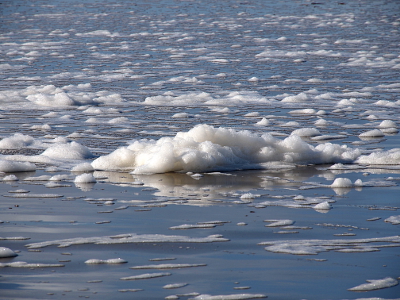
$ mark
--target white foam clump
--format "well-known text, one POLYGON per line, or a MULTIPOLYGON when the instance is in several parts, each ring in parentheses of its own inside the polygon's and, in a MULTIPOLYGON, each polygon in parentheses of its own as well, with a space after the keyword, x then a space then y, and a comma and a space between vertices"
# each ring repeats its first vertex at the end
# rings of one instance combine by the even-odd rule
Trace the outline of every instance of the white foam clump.
POLYGON ((0 258, 5 258, 14 257, 18 255, 17 253, 16 253, 12 250, 6 247, 0 247, 0 258))
POLYGON ((378 127, 381 128, 397 128, 397 124, 394 121, 390 120, 383 120, 379 125, 378 127))
POLYGON ((365 283, 348 289, 350 291, 370 291, 380 289, 387 288, 398 285, 398 281, 395 279, 390 277, 386 277, 386 278, 374 280, 365 280, 369 283, 365 283))
POLYGON ((42 93, 34 94, 27 96, 27 100, 33 102, 38 105, 45 106, 53 106, 57 107, 64 106, 73 106, 77 104, 74 100, 69 97, 65 92, 60 91, 53 94, 44 94, 42 93))
POLYGON ((50 181, 55 181, 53 182, 68 180, 71 178, 66 174, 58 174, 53 176, 48 179, 50 181))
POLYGON ((396 215, 398 216, 391 216, 388 218, 384 220, 384 221, 388 223, 392 223, 394 225, 399 225, 400 223, 400 215, 396 215))
POLYGON ((332 188, 348 188, 353 186, 353 184, 351 180, 347 178, 336 178, 332 184, 329 186, 332 188))
POLYGON ((267 118, 262 118, 260 121, 255 124, 255 125, 260 126, 266 126, 270 124, 269 120, 265 119, 267 118))
POLYGON ((188 118, 189 116, 189 114, 187 113, 177 113, 172 116, 170 117, 173 118, 188 118))
POLYGON ((82 33, 76 33, 76 36, 83 37, 94 36, 98 36, 115 37, 119 37, 120 35, 118 32, 112 33, 110 31, 106 30, 96 30, 94 31, 82 33))
POLYGON ((316 210, 330 210, 331 208, 331 204, 330 206, 329 202, 325 201, 323 202, 322 202, 318 204, 313 207, 316 210))
POLYGON ((400 148, 396 148, 386 151, 380 151, 374 152, 368 155, 363 155, 357 158, 355 162, 361 164, 392 165, 396 165, 400 164, 400 148))
POLYGON ((343 252, 366 252, 379 251, 379 248, 384 248, 389 245, 393 246, 397 246, 400 241, 400 236, 388 236, 390 237, 385 237, 362 239, 347 239, 325 240, 318 239, 294 240, 281 240, 262 242, 258 245, 266 245, 265 250, 270 252, 279 253, 283 253, 295 255, 315 255, 321 252, 331 251, 333 250, 343 252), (374 242, 376 244, 371 246, 374 242), (386 243, 388 244, 381 244, 386 243))
POLYGON ((190 104, 201 103, 213 100, 212 96, 208 93, 190 93, 177 96, 170 92, 164 93, 166 94, 155 96, 145 98, 144 104, 149 105, 185 105, 190 104))
POLYGON ((244 117, 258 117, 260 115, 259 112, 252 112, 245 114, 244 117))
POLYGON ((41 106, 60 107, 78 106, 80 105, 95 104, 100 102, 109 103, 124 102, 120 95, 106 91, 93 92, 89 91, 92 85, 88 84, 78 84, 77 86, 71 85, 65 86, 60 88, 53 85, 30 86, 23 90, 17 91, 19 97, 26 97, 26 100, 41 106))
POLYGON ((84 162, 86 163, 82 163, 75 166, 70 170, 73 172, 90 172, 94 170, 91 164, 92 163, 84 162))
POLYGON ((102 260, 100 259, 90 259, 85 261, 86 264, 120 264, 127 263, 127 261, 123 259, 119 258, 115 258, 113 259, 102 260))
POLYGON ((352 98, 354 99, 344 99, 340 100, 337 104, 337 106, 351 106, 355 104, 357 102, 356 99, 352 98))
POLYGON ((297 95, 289 96, 286 97, 281 100, 283 102, 295 102, 293 103, 303 102, 307 101, 309 98, 306 94, 302 92, 297 95))
POLYGON ((297 129, 292 132, 291 135, 297 135, 301 137, 311 137, 321 135, 320 131, 318 129, 314 128, 299 128, 301 129, 297 129))
POLYGON ((307 109, 301 109, 293 110, 288 113, 293 114, 306 114, 304 115, 311 114, 315 114, 318 112, 314 109, 310 109, 311 108, 307 109))
POLYGON ((221 295, 214 295, 202 294, 190 299, 193 300, 239 300, 254 299, 267 298, 267 296, 263 294, 241 294, 221 295))
POLYGON ((246 193, 242 195, 241 194, 240 199, 254 199, 259 196, 251 193, 246 193))
POLYGON ((372 129, 374 130, 371 130, 364 132, 359 135, 360 138, 370 138, 383 137, 384 135, 384 134, 381 130, 377 129, 372 129))
POLYGON ((19 133, 15 133, 14 135, 9 137, 3 138, 0 142, 0 149, 19 149, 23 147, 32 146, 35 142, 34 138, 28 135, 26 135, 19 133))
POLYGON ((315 147, 305 142, 298 135, 293 135, 282 140, 278 139, 267 133, 260 136, 247 130, 239 131, 227 128, 216 128, 204 124, 196 126, 187 132, 178 132, 175 137, 163 137, 158 140, 141 140, 133 142, 130 146, 119 148, 108 155, 102 156, 92 162, 93 168, 97 170, 132 170, 136 174, 144 174, 174 172, 200 172, 236 170, 262 168, 262 164, 274 161, 281 161, 294 164, 315 163, 351 162, 360 155, 359 150, 349 148, 345 145, 340 145, 328 143, 318 145, 315 147))
POLYGON ((11 161, 0 159, 0 172, 10 173, 13 172, 22 172, 35 171, 37 167, 33 164, 28 162, 23 162, 11 161))
POLYGON ((65 160, 66 159, 81 160, 91 158, 94 156, 87 147, 78 143, 78 142, 73 141, 69 143, 58 143, 46 149, 41 155, 44 156, 49 157, 53 159, 61 159, 65 160))
POLYGON ((5 181, 17 181, 19 180, 17 176, 13 174, 5 176, 2 180, 5 181))
POLYGON ((76 183, 95 183, 97 182, 93 174, 89 173, 85 173, 77 176, 76 177, 74 181, 76 183))
POLYGON ((22 261, 14 261, 16 262, 4 263, 0 263, 0 268, 4 267, 23 268, 43 268, 47 267, 48 268, 59 267, 63 267, 66 265, 60 264, 54 264, 36 263, 29 263, 22 261))
POLYGON ((269 222, 270 224, 264 226, 267 227, 274 227, 289 226, 294 224, 295 222, 295 221, 288 219, 284 219, 280 220, 264 220, 264 222, 269 222))
POLYGON ((176 95, 171 92, 167 92, 162 95, 147 97, 144 102, 145 105, 157 105, 178 106, 197 105, 195 106, 204 105, 222 105, 227 106, 244 105, 252 103, 264 103, 273 101, 274 100, 269 100, 262 96, 258 92, 252 91, 238 91, 236 92, 232 92, 227 95, 219 97, 212 97, 209 93, 203 92, 198 93, 192 92, 180 95, 176 95))
POLYGON ((216 227, 216 225, 212 224, 181 224, 183 225, 173 226, 169 227, 169 229, 174 230, 178 230, 195 229, 207 229, 216 227))
POLYGON ((317 126, 326 126, 330 123, 324 119, 320 118, 322 119, 319 119, 313 123, 317 126))
POLYGON ((29 128, 35 130, 49 131, 51 130, 51 126, 48 124, 44 124, 42 125, 34 125, 29 128))

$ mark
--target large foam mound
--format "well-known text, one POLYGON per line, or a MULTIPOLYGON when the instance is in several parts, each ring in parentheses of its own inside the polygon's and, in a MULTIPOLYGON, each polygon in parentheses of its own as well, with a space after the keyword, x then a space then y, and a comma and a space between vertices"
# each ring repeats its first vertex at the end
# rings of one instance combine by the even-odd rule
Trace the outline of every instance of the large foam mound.
POLYGON ((97 158, 92 164, 93 168, 99 170, 131 170, 137 174, 175 172, 197 172, 235 170, 258 168, 263 168, 264 163, 279 161, 296 164, 315 164, 341 162, 351 162, 360 155, 359 151, 331 143, 322 144, 315 147, 305 142, 297 135, 292 135, 283 140, 278 139, 267 133, 260 136, 247 130, 239 131, 227 128, 217 128, 207 125, 198 125, 187 132, 178 132, 175 137, 163 137, 158 140, 142 140, 136 141, 127 147, 118 148, 111 154, 97 158))

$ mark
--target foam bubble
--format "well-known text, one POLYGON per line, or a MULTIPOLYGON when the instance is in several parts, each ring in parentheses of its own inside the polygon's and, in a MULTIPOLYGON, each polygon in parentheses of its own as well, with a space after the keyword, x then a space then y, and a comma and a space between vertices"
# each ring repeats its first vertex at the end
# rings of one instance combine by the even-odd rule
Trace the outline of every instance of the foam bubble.
POLYGON ((96 180, 92 173, 85 173, 80 175, 79 175, 75 178, 74 182, 77 183, 96 183, 96 180))
POLYGON ((5 258, 14 257, 18 255, 18 254, 14 252, 14 251, 8 248, 4 247, 0 247, 0 258, 5 258))
POLYGON ((346 188, 353 187, 352 181, 350 179, 346 178, 336 178, 332 184, 331 183, 330 187, 335 188, 346 188))

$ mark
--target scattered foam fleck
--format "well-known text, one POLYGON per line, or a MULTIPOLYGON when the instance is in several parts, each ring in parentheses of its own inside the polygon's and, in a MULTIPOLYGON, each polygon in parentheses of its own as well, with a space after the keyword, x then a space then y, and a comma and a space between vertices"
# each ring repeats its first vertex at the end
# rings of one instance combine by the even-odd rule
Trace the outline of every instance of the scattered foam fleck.
POLYGON ((150 279, 155 278, 169 276, 173 274, 169 273, 163 272, 165 273, 147 273, 139 275, 125 277, 119 278, 122 280, 135 280, 150 279))
POLYGON ((370 291, 380 289, 387 288, 398 285, 398 281, 395 279, 390 277, 386 277, 386 278, 374 280, 365 280, 369 283, 365 283, 352 288, 347 289, 350 291, 370 291))
POLYGON ((270 224, 264 226, 267 227, 277 227, 293 225, 295 222, 296 221, 285 219, 281 220, 264 220, 264 222, 269 222, 270 224))
POLYGON ((208 266, 205 264, 158 264, 156 265, 146 265, 130 267, 130 269, 173 269, 190 268, 195 267, 208 266))
POLYGON ((113 259, 102 260, 100 259, 90 259, 85 261, 86 264, 120 264, 127 263, 127 261, 123 259, 119 258, 115 258, 113 259))
POLYGON ((154 234, 144 234, 140 235, 133 233, 131 234, 127 234, 115 236, 92 237, 82 238, 76 238, 57 240, 35 243, 24 245, 29 249, 36 249, 45 247, 53 245, 59 245, 59 247, 67 247, 72 245, 91 244, 106 244, 110 245, 115 244, 138 243, 174 243, 178 242, 189 243, 200 243, 223 242, 230 241, 224 238, 220 235, 211 235, 207 237, 201 238, 193 238, 185 236, 170 235, 154 234))
POLYGON ((66 265, 60 264, 54 264, 36 263, 29 263, 21 261, 14 261, 16 262, 4 263, 0 263, 0 268, 4 267, 21 268, 48 268, 59 267, 63 267, 66 265))
POLYGON ((168 284, 163 286, 164 289, 175 289, 183 287, 189 285, 186 283, 176 283, 172 284, 168 284))
POLYGON ((193 300, 239 300, 254 299, 267 298, 267 296, 263 294, 241 294, 221 295, 214 295, 202 294, 190 299, 193 300))
POLYGON ((193 229, 207 229, 216 227, 216 225, 214 224, 181 224, 183 225, 173 226, 169 227, 169 229, 174 230, 193 229))
POLYGON ((378 249, 387 246, 380 243, 390 243, 391 246, 396 247, 400 247, 399 243, 400 241, 400 236, 392 236, 390 237, 359 239, 348 239, 326 240, 313 239, 307 240, 286 240, 270 241, 259 243, 259 245, 267 245, 264 250, 277 253, 284 253, 296 255, 315 255, 321 252, 324 252, 332 250, 351 249, 361 251, 366 248, 368 252, 371 248, 370 244, 375 243, 379 243, 372 247, 378 249))

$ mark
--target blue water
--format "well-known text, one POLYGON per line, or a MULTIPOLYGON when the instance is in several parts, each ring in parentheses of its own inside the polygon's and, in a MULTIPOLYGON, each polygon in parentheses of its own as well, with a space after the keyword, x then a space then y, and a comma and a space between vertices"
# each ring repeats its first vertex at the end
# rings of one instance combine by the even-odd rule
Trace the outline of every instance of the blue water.
MULTIPOLYGON (((320 141, 304 138, 312 145, 329 142, 360 148, 363 154, 396 148, 400 145, 399 133, 394 131, 376 139, 360 140, 359 134, 377 127, 382 120, 391 120, 400 126, 399 43, 400 3, 396 1, 173 1, 16 1, 1 2, 0 50, 0 139, 22 132, 42 144, 2 149, 0 159, 10 159, 9 155, 23 155, 25 160, 44 151, 43 143, 66 137, 88 147, 95 157, 107 154, 135 140, 169 137, 200 124, 233 128, 261 134, 268 132, 279 138, 286 138, 294 129, 316 127, 323 135, 342 135, 338 138, 320 141), (28 93, 48 95, 39 88, 52 84, 72 97, 79 92, 83 103, 66 107, 41 105, 27 100, 28 93), (167 102, 147 106, 145 100, 155 96, 165 95, 187 96, 187 103, 178 105, 167 102), (298 95, 303 92, 310 96, 306 102, 281 102, 285 97, 298 95), (191 94, 208 93, 216 102, 213 106, 196 99, 191 94), (232 92, 255 97, 239 103, 227 96, 232 92), (306 109, 324 110, 325 114, 292 114, 291 110, 306 109), (256 126, 263 116, 270 120, 269 126, 256 126), (50 130, 33 129, 33 125, 49 124, 50 130), (315 126, 315 122, 322 118, 328 122, 326 126, 315 126), (87 113, 87 108, 102 108, 103 112, 87 113), (176 113, 188 113, 186 118, 172 118, 176 113), (127 118, 121 123, 108 123, 118 117, 127 118), (343 98, 354 104, 337 105, 343 98), (258 116, 243 116, 256 111, 258 116), (111 96, 107 101, 98 98, 111 96)), ((298 255, 266 251, 260 242, 305 240, 366 239, 398 236, 399 226, 383 221, 398 214, 400 164, 363 166, 359 169, 331 170, 328 164, 204 175, 200 179, 184 174, 133 175, 127 172, 94 172, 97 183, 76 185, 69 160, 54 167, 36 161, 36 172, 14 172, 19 181, 0 181, 0 244, 19 253, 15 258, 0 258, 0 262, 61 263, 64 267, 38 268, 1 267, 0 299, 74 299, 84 297, 99 299, 161 299, 173 295, 184 300, 200 295, 262 294, 271 299, 320 299, 395 298, 400 295, 400 285, 368 292, 352 292, 347 290, 371 279, 400 278, 399 241, 368 243, 378 251, 358 253, 346 253, 328 249, 315 255, 298 255), (28 249, 27 244, 68 239, 112 236, 126 233, 172 235, 200 238, 219 234, 230 241, 207 243, 163 242, 98 245, 87 242, 59 249, 56 242, 45 248, 28 249), (133 270, 128 267, 159 263, 207 264, 203 267, 166 270, 133 270), (331 210, 319 213, 309 205, 293 208, 295 195, 331 202, 331 210), (338 177, 370 182, 369 187, 333 189, 328 186, 338 177), (150 272, 170 272, 172 276, 125 282, 119 278, 150 272), (92 258, 107 259, 119 257, 128 260, 126 265, 86 265, 85 261, 92 258), (171 230, 173 226, 224 220, 211 229, 171 230), (291 219, 302 229, 264 227, 272 219, 291 219), (40 175, 65 175, 59 186, 48 185, 49 180, 25 180, 40 175), (165 284, 187 282, 185 287, 167 291, 165 284), (22 189, 36 197, 16 197, 22 189), (153 258, 175 258, 171 261, 153 262, 153 258), (246 193, 254 194, 252 199, 239 198, 246 193), (57 194, 55 198, 46 198, 45 194, 57 194), (134 293, 125 289, 142 289, 134 293)))

